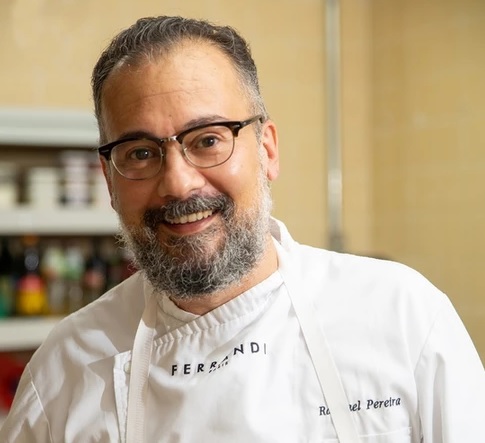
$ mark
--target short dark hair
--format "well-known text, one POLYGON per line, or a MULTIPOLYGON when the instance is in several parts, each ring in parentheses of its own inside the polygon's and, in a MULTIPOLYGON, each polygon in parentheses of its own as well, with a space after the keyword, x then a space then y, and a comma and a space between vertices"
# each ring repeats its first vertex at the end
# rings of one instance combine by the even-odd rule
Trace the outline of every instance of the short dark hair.
POLYGON ((138 62, 144 57, 150 58, 165 53, 183 41, 189 40, 194 41, 203 40, 212 44, 223 52, 232 63, 241 80, 241 86, 246 93, 255 112, 266 117, 267 114, 260 90, 256 66, 248 43, 235 29, 229 26, 219 26, 204 20, 191 19, 178 16, 142 17, 132 25, 115 36, 109 45, 102 53, 94 68, 91 81, 95 112, 100 131, 101 141, 105 143, 102 119, 102 93, 105 82, 114 68, 124 61, 138 62))

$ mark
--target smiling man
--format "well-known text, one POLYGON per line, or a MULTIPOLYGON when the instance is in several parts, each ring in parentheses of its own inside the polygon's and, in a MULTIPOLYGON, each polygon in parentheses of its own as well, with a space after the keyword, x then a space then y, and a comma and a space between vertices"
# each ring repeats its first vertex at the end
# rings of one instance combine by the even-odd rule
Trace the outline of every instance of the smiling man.
POLYGON ((180 17, 143 18, 115 37, 94 68, 92 86, 101 143, 99 154, 114 208, 119 215, 122 241, 132 253, 138 272, 91 304, 63 320, 34 355, 22 377, 10 415, 0 433, 1 442, 225 442, 238 443, 279 442, 460 443, 485 441, 485 377, 483 367, 466 330, 448 299, 420 274, 400 264, 317 249, 294 242, 282 223, 272 218, 269 183, 279 175, 276 125, 268 116, 259 89, 256 68, 245 40, 232 28, 180 17))
MULTIPOLYGON (((99 97, 98 115, 101 122, 102 140, 116 140, 100 149, 104 156, 103 167, 112 197, 113 206, 120 215, 124 239, 134 253, 137 263, 160 293, 168 292, 180 307, 202 314, 240 294, 276 271, 276 255, 269 233, 270 200, 268 181, 276 178, 278 171, 278 157, 275 124, 267 119, 264 107, 251 98, 258 94, 257 85, 246 85, 227 55, 212 43, 194 36, 165 46, 154 56, 152 47, 146 47, 146 53, 129 54, 119 62, 103 84, 94 77, 95 94, 99 97)), ((99 66, 111 55, 108 50, 99 66)))

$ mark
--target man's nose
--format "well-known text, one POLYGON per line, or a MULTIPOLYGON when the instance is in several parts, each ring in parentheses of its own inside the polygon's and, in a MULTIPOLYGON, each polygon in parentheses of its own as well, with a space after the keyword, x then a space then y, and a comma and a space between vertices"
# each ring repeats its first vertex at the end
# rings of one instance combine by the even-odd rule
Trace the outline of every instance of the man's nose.
POLYGON ((191 195, 193 191, 202 188, 206 182, 204 175, 194 166, 188 162, 185 156, 181 145, 176 142, 169 142, 164 144, 164 152, 161 170, 159 173, 159 179, 158 192, 161 197, 169 197, 173 198, 184 199, 191 195))

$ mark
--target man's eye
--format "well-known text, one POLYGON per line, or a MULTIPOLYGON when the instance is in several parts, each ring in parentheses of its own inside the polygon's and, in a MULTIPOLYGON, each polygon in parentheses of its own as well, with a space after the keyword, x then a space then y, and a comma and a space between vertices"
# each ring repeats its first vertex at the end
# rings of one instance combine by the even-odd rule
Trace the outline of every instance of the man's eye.
POLYGON ((154 157, 156 155, 155 154, 152 149, 147 148, 143 147, 139 147, 139 148, 132 149, 129 154, 129 158, 132 160, 146 160, 154 157))
POLYGON ((209 135, 207 136, 201 137, 199 141, 197 143, 196 148, 200 149, 201 148, 210 148, 216 145, 219 139, 214 135, 209 135))
POLYGON ((224 149, 227 144, 231 142, 233 138, 231 130, 223 126, 210 126, 212 127, 195 130, 187 134, 187 136, 184 140, 185 147, 190 151, 211 151, 211 155, 216 150, 224 149))

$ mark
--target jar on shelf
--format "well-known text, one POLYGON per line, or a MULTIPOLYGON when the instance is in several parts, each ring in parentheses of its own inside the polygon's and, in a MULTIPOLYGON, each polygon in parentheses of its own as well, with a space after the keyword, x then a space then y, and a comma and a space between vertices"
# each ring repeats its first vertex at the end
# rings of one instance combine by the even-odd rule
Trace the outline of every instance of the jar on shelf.
POLYGON ((92 160, 91 166, 91 186, 92 206, 99 208, 109 208, 111 204, 111 200, 107 185, 101 166, 97 157, 92 160))
POLYGON ((91 197, 90 192, 90 180, 89 153, 75 150, 68 150, 61 153, 62 174, 63 174, 62 180, 63 194, 62 198, 63 204, 67 206, 82 207, 89 206, 91 197))
POLYGON ((0 208, 5 209, 9 209, 15 207, 17 203, 18 197, 18 191, 17 170, 15 164, 8 162, 0 162, 0 208))
POLYGON ((54 167, 33 167, 28 170, 26 185, 26 194, 28 203, 34 207, 43 208, 52 208, 59 205, 60 198, 59 187, 59 170, 54 167))

